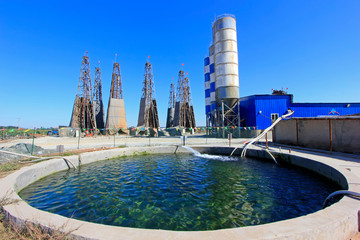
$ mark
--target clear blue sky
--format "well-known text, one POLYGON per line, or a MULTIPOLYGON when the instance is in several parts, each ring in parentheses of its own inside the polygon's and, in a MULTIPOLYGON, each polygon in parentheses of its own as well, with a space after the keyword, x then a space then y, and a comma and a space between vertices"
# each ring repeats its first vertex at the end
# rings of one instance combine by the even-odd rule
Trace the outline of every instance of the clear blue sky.
POLYGON ((240 88, 240 97, 256 94, 270 94, 272 89, 289 88, 288 92, 294 95, 294 102, 360 102, 360 0, 305 0, 267 0, 187 1, 32 1, 0 0, 0 125, 17 125, 19 117, 21 127, 32 127, 68 125, 77 89, 82 56, 89 51, 92 80, 97 62, 101 61, 104 106, 107 108, 110 88, 112 69, 115 53, 120 64, 128 126, 136 126, 145 64, 148 54, 153 67, 156 93, 161 127, 165 125, 170 83, 177 80, 177 75, 183 62, 185 72, 189 73, 192 96, 197 125, 205 125, 203 59, 207 55, 211 37, 211 27, 215 16, 225 13, 235 14, 237 20, 240 88))

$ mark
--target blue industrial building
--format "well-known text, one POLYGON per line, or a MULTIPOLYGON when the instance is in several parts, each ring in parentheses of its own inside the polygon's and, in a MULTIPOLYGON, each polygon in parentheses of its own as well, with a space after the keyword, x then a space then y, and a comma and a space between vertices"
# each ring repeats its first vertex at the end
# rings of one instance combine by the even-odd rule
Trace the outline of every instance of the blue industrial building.
POLYGON ((243 127, 254 127, 257 129, 264 129, 270 126, 272 122, 285 113, 289 108, 294 111, 293 117, 329 117, 347 115, 351 115, 360 113, 360 103, 293 103, 293 95, 289 94, 283 95, 255 95, 244 97, 240 99, 240 116, 242 120, 241 125, 243 127))

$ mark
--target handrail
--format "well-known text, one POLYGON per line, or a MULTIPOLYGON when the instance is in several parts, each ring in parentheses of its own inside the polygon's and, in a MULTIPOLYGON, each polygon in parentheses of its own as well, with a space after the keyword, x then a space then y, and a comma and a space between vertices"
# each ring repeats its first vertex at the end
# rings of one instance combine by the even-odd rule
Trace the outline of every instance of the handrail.
POLYGON ((330 194, 326 199, 323 204, 323 205, 322 209, 326 208, 331 198, 332 198, 339 195, 343 195, 359 197, 360 199, 360 193, 355 192, 346 190, 338 190, 340 191, 336 191, 330 194))

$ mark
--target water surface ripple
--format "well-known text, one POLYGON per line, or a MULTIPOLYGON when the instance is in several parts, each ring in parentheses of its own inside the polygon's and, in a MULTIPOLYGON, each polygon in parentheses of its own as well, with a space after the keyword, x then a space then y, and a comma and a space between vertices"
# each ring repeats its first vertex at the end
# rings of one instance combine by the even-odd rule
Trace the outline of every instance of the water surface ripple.
POLYGON ((36 208, 69 217, 103 224, 141 228, 176 230, 210 230, 262 224, 300 216, 319 210, 325 198, 339 187, 304 170, 277 166, 271 162, 253 159, 236 159, 236 161, 219 161, 222 159, 209 159, 188 155, 153 155, 129 157, 102 161, 82 166, 78 169, 59 172, 44 178, 30 185, 20 192, 20 196, 32 206, 36 208))

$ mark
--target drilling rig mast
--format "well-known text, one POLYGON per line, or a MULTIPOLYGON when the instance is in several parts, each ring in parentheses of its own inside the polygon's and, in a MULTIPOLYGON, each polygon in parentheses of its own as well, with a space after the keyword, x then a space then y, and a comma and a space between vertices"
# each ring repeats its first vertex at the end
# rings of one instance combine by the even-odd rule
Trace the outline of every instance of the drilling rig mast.
POLYGON ((96 67, 95 70, 94 88, 93 97, 93 103, 95 118, 96 126, 98 129, 102 129, 105 127, 104 118, 104 107, 102 99, 102 90, 101 75, 101 71, 99 67, 96 67))
POLYGON ((78 91, 75 100, 71 119, 70 123, 70 127, 90 130, 96 128, 96 124, 92 104, 92 94, 91 81, 90 72, 89 59, 86 54, 82 59, 81 71, 79 79, 78 91))
POLYGON ((170 88, 169 106, 168 107, 167 117, 166 128, 174 127, 174 120, 175 110, 176 98, 175 87, 174 83, 171 83, 170 88))
POLYGON ((196 127, 195 123, 194 112, 193 107, 191 103, 191 95, 189 82, 189 78, 185 76, 184 70, 180 70, 179 73, 178 78, 178 82, 176 98, 175 111, 174 125, 177 126, 187 128, 194 128, 196 127))
POLYGON ((159 121, 158 117, 157 104, 155 94, 155 89, 153 76, 152 65, 147 61, 145 65, 145 69, 142 93, 143 93, 141 99, 140 103, 140 107, 138 121, 138 128, 139 126, 155 128, 159 128, 159 121))
POLYGON ((121 80, 120 67, 119 63, 115 62, 113 66, 112 80, 111 85, 109 102, 107 115, 106 126, 107 130, 108 129, 113 131, 109 131, 114 133, 115 132, 119 130, 117 129, 127 128, 127 127, 124 102, 123 95, 122 84, 121 80))

